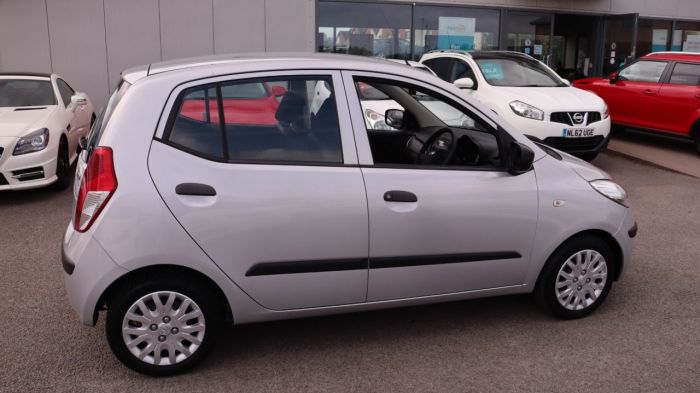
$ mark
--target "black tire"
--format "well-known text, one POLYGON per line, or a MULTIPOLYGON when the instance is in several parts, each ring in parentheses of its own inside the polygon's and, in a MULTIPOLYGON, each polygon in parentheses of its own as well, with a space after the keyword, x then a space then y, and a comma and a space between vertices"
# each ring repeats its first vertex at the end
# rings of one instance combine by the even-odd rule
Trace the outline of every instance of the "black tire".
MULTIPOLYGON (((218 337, 223 319, 223 312, 215 292, 206 285, 181 274, 167 273, 160 274, 156 277, 146 277, 140 282, 129 282, 115 290, 108 301, 108 307, 105 330, 109 346, 118 359, 126 366, 140 373, 155 376, 163 376, 179 374, 188 371, 201 363, 212 349, 218 337), (195 349, 189 357, 172 365, 154 365, 138 359, 127 347, 122 335, 122 325, 127 312, 135 302, 145 296, 160 291, 174 292, 185 296, 193 301, 199 308, 204 319, 205 329, 199 347, 195 349)), ((164 323, 160 327, 165 332, 171 328, 164 323)), ((177 337, 173 334, 169 339, 177 337)))
POLYGON ((64 190, 70 186, 72 177, 71 174, 71 169, 68 144, 65 138, 60 138, 59 147, 57 156, 56 171, 57 181, 53 184, 53 188, 58 191, 64 190))
POLYGON ((696 151, 700 156, 700 124, 699 124, 695 126, 695 131, 693 134, 694 141, 696 150, 696 151))
MULTIPOLYGON (((605 299, 609 292, 619 264, 613 251, 605 240, 593 235, 585 234, 571 239, 562 244, 551 256, 546 263, 539 277, 534 294, 539 304, 556 317, 563 319, 573 319, 583 317, 593 312, 605 299), (601 255, 607 267, 607 276, 602 290, 591 304, 578 309, 570 309, 563 306, 557 298, 557 291, 566 291, 566 287, 557 290, 557 282, 567 285, 565 280, 559 281, 558 275, 563 266, 568 260, 579 252, 586 250, 593 250, 601 255)), ((582 292, 583 276, 573 275, 579 277, 580 281, 570 287, 572 292, 577 291, 577 295, 583 295, 586 302, 591 299, 584 288, 582 292)), ((593 277, 593 281, 599 280, 593 277)))

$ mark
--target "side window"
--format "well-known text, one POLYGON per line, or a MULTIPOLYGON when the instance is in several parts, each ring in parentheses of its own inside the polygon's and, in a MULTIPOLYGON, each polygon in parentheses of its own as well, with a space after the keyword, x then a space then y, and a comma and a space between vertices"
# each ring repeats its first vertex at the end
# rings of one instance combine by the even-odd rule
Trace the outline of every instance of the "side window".
POLYGON ((339 125, 331 78, 327 76, 288 76, 286 77, 251 79, 213 84, 186 89, 180 95, 176 112, 171 116, 170 125, 165 137, 169 142, 190 152, 209 158, 234 162, 304 163, 342 163, 343 159, 339 125))
POLYGON ((57 86, 63 102, 66 107, 70 104, 71 98, 75 93, 75 92, 66 82, 61 79, 57 79, 57 86))
POLYGON ((618 77, 620 80, 633 81, 658 83, 662 75, 667 64, 667 62, 657 61, 639 61, 624 69, 619 72, 618 77))
POLYGON ((673 84, 692 85, 696 85, 700 84, 700 64, 677 63, 674 67, 669 83, 673 84))
POLYGON ((437 75, 439 77, 444 80, 449 82, 450 74, 450 70, 452 62, 452 58, 443 57, 433 59, 433 63, 430 66, 437 75))
MULTIPOLYGON (((416 167, 468 167, 486 169, 496 168, 500 165, 498 157, 498 144, 495 131, 476 116, 453 101, 427 89, 397 81, 371 78, 355 78, 355 85, 364 115, 371 152, 375 165, 407 166, 416 167), (375 114, 386 113, 387 109, 391 111, 392 132, 375 132, 387 128, 377 128, 370 117, 375 114), (370 101, 367 97, 372 97, 379 103, 370 101)), ((385 116, 381 115, 381 122, 386 127, 385 116)))
POLYGON ((471 78, 474 83, 475 88, 477 82, 473 71, 471 67, 465 62, 461 60, 455 60, 454 63, 449 80, 451 83, 458 79, 465 78, 471 78))
POLYGON ((219 117, 219 107, 215 85, 209 85, 186 89, 181 95, 176 114, 173 119, 168 138, 171 143, 197 154, 218 159, 224 159, 224 154, 221 127, 219 117))
POLYGON ((343 159, 337 110, 331 77, 308 76, 310 77, 292 77, 270 78, 225 83, 221 85, 225 130, 229 159, 235 161, 254 161, 328 163, 342 163, 343 159))

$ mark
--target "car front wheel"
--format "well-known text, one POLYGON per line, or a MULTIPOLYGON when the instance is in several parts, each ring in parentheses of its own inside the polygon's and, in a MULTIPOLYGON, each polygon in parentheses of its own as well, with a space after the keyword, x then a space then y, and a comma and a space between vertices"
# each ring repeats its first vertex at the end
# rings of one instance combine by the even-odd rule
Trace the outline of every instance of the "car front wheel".
POLYGON ((161 278, 144 282, 139 285, 127 286, 113 294, 112 299, 108 305, 106 328, 107 339, 112 350, 119 360, 131 369, 146 374, 160 376, 177 374, 187 371, 200 363, 211 349, 218 334, 221 318, 215 295, 204 286, 190 282, 186 283, 175 277, 166 275, 161 278))
POLYGON ((57 190, 63 190, 67 188, 70 184, 71 180, 71 169, 68 144, 66 140, 62 138, 60 142, 57 156, 56 169, 56 173, 57 179, 53 186, 57 190))
POLYGON ((600 238, 592 235, 585 235, 569 240, 557 249, 546 264, 535 292, 539 302, 553 314, 561 319, 570 319, 583 317, 594 311, 604 300, 610 290, 613 279, 613 274, 617 266, 615 255, 608 244, 600 238))

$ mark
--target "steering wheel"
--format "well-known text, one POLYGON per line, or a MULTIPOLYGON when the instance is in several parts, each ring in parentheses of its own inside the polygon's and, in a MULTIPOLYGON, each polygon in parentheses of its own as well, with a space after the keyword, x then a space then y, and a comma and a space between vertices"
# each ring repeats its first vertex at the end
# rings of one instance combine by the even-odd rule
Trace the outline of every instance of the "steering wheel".
POLYGON ((423 165, 446 165, 452 161, 455 155, 457 149, 457 145, 454 133, 448 128, 441 128, 431 135, 424 144, 416 158, 416 164, 423 165))

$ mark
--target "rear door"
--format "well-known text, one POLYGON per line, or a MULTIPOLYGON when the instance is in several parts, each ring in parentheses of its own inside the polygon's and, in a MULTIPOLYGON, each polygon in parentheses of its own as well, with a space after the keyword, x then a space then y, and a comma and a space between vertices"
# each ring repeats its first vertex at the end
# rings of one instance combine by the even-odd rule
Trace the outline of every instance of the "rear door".
POLYGON ((240 75, 234 78, 194 82, 176 89, 166 112, 171 114, 167 124, 153 143, 149 159, 149 168, 155 184, 170 210, 193 239, 232 280, 261 305, 270 309, 283 310, 364 302, 366 298, 368 243, 367 206, 362 176, 359 168, 347 111, 347 105, 339 73, 326 71, 299 71, 240 75), (278 105, 271 103, 267 86, 279 86, 286 90, 278 105))
POLYGON ((658 119, 657 128, 680 134, 687 135, 694 121, 700 118, 700 63, 683 63, 679 62, 674 65, 667 82, 662 85, 659 92, 657 103, 657 107, 658 119))

